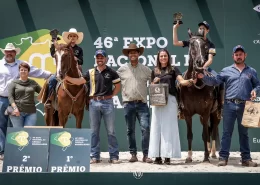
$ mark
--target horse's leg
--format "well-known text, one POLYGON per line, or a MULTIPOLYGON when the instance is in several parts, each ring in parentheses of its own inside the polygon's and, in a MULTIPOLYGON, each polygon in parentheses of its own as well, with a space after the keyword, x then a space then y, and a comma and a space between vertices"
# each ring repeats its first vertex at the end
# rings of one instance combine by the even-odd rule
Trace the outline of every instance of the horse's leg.
POLYGON ((82 122, 84 114, 84 108, 83 106, 83 110, 76 111, 78 112, 73 115, 76 117, 76 128, 82 128, 82 122))
POLYGON ((190 116, 186 116, 185 114, 185 118, 187 126, 187 131, 188 147, 188 155, 185 161, 185 163, 191 163, 192 161, 192 142, 193 138, 192 127, 192 117, 190 116))
POLYGON ((55 111, 53 115, 53 125, 51 126, 59 126, 59 122, 58 111, 55 111))
POLYGON ((67 121, 68 117, 64 112, 63 110, 62 112, 61 108, 58 112, 59 122, 59 126, 63 126, 61 127, 65 128, 65 125, 67 121))
POLYGON ((52 108, 48 108, 44 107, 44 111, 45 113, 44 117, 45 123, 47 126, 52 126, 52 122, 53 122, 52 118, 53 110, 52 108))
POLYGON ((204 158, 203 162, 209 162, 209 152, 208 148, 207 143, 209 140, 209 134, 208 125, 209 117, 210 113, 209 112, 206 116, 204 115, 201 120, 203 125, 203 129, 202 138, 204 142, 204 158))
POLYGON ((219 142, 218 127, 220 120, 218 114, 218 112, 216 111, 210 115, 210 120, 212 128, 212 142, 211 157, 215 159, 217 158, 216 153, 216 142, 220 143, 219 142))

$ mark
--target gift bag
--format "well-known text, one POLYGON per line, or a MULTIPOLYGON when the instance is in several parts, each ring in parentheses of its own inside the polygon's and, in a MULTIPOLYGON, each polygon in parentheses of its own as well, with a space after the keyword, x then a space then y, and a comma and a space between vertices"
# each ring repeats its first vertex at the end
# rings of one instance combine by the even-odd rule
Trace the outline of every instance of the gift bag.
POLYGON ((169 85, 165 83, 161 83, 157 84, 151 84, 149 87, 150 101, 150 105, 155 106, 163 106, 167 105, 168 96, 169 92, 169 85))
POLYGON ((242 120, 242 124, 244 127, 255 128, 260 128, 260 104, 259 102, 251 101, 246 101, 245 107, 242 120))

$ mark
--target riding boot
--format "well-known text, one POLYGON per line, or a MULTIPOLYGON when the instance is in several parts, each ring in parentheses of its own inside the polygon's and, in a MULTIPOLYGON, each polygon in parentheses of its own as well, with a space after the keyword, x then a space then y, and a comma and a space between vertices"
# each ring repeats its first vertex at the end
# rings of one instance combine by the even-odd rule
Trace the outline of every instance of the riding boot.
POLYGON ((221 119, 222 119, 223 110, 224 100, 224 84, 221 84, 218 91, 218 99, 217 97, 218 104, 218 118, 221 119))

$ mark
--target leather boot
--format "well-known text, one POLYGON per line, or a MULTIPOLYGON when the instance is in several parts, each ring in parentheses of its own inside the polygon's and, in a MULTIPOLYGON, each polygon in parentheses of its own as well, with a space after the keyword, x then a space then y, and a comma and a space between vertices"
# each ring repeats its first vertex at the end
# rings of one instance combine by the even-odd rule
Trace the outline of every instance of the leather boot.
POLYGON ((165 158, 164 163, 165 164, 170 165, 170 158, 165 158))
POLYGON ((129 161, 130 162, 137 162, 138 160, 137 156, 135 155, 137 154, 132 154, 132 156, 129 161))

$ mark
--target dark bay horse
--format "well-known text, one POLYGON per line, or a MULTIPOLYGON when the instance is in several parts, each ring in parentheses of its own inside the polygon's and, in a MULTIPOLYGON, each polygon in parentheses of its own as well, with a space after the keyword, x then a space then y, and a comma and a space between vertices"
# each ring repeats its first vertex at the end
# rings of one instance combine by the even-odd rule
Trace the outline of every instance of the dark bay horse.
MULTIPOLYGON (((192 142, 193 138, 192 127, 192 119, 193 115, 198 114, 200 117, 200 121, 203 127, 202 138, 204 142, 204 150, 205 148, 204 158, 203 162, 209 161, 209 153, 212 152, 212 157, 216 159, 216 138, 217 140, 217 144, 219 143, 218 130, 218 126, 221 118, 218 117, 217 103, 217 99, 214 87, 205 85, 201 79, 197 79, 197 83, 190 87, 183 86, 179 86, 180 90, 181 105, 182 105, 186 123, 187 127, 188 151, 188 156, 185 163, 192 162, 192 142), (210 148, 210 142, 212 138, 212 148, 210 148)), ((197 73, 204 71, 202 67, 206 61, 203 56, 207 55, 206 50, 206 43, 203 37, 203 29, 199 33, 193 36, 191 32, 189 32, 190 39, 189 54, 189 65, 187 70, 184 76, 184 79, 197 78, 197 73)))
POLYGON ((85 84, 79 85, 72 84, 63 79, 66 75, 73 78, 79 78, 82 76, 80 71, 79 71, 77 66, 77 62, 74 58, 74 53, 70 44, 67 45, 63 44, 58 44, 54 46, 56 50, 55 55, 56 67, 57 73, 58 87, 56 93, 55 100, 51 103, 55 104, 49 109, 45 109, 45 120, 47 125, 52 126, 61 126, 65 127, 67 121, 70 114, 74 115, 76 119, 76 128, 82 128, 82 122, 84 114, 84 108, 86 104, 87 94, 87 88, 85 84))

